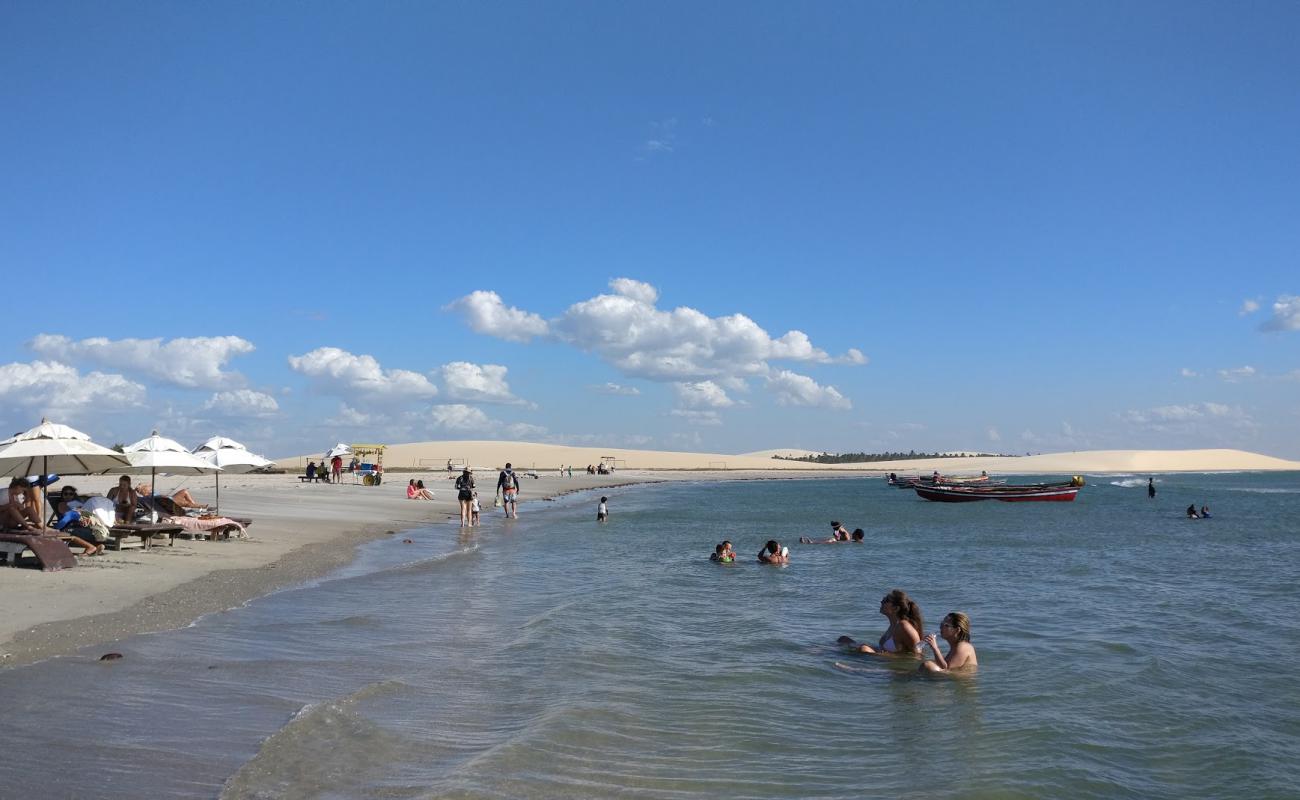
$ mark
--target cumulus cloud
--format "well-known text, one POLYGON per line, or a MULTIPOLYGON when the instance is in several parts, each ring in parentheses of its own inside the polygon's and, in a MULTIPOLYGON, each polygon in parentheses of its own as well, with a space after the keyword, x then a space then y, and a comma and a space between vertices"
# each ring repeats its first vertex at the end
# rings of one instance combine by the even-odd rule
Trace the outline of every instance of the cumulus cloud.
POLYGON ((483 411, 475 407, 463 404, 449 404, 447 405, 435 405, 430 410, 430 417, 435 427, 449 431, 462 432, 486 431, 491 425, 491 421, 483 411))
POLYGON ((1256 369, 1248 365, 1240 367, 1218 370, 1218 374, 1221 379, 1227 382, 1234 383, 1249 379, 1256 374, 1256 369))
POLYGON ((637 396, 641 394, 640 390, 635 387, 625 386, 611 382, 600 385, 596 385, 589 387, 592 391, 601 394, 623 396, 637 396))
POLYGON ((73 366, 51 361, 37 360, 29 363, 16 362, 0 366, 0 405, 32 413, 57 417, 69 415, 88 408, 98 411, 120 410, 140 405, 145 397, 145 387, 117 374, 108 374, 95 371, 82 375, 73 366))
POLYGON ((548 323, 537 314, 506 306, 498 294, 493 291, 478 290, 449 304, 446 308, 460 313, 474 332, 512 341, 527 342, 532 338, 548 335, 548 323))
POLYGON ((273 397, 267 394, 247 389, 217 392, 202 406, 203 410, 227 416, 240 417, 248 416, 255 417, 274 416, 279 410, 279 404, 273 397))
POLYGON ((239 373, 224 371, 225 364, 234 357, 252 352, 256 348, 249 342, 236 336, 178 338, 166 342, 162 338, 113 340, 97 337, 75 341, 63 335, 40 334, 29 342, 29 348, 41 355, 61 362, 88 363, 126 371, 182 387, 219 389, 242 385, 245 380, 239 373))
POLYGON ((657 302, 659 295, 658 290, 650 284, 629 278, 615 278, 609 282, 610 288, 617 294, 652 306, 657 302))
POLYGON ((1247 299, 1243 301, 1238 313, 1241 316, 1245 316, 1253 313, 1260 308, 1260 303, 1252 299, 1247 299))
POLYGON ((506 380, 507 367, 498 365, 478 365, 467 362, 457 361, 443 365, 441 369, 443 384, 449 399, 467 402, 510 404, 525 404, 522 400, 512 394, 506 380))
POLYGON ((377 415, 364 412, 342 403, 338 412, 334 418, 328 420, 328 424, 343 427, 362 427, 378 421, 377 415))
POLYGON ((1272 307, 1272 317, 1264 322, 1261 326, 1261 330, 1271 332, 1294 331, 1300 330, 1300 295, 1282 295, 1277 298, 1272 307))
POLYGON ((734 401, 728 396, 721 386, 711 381, 703 381, 688 383, 678 383, 674 384, 679 404, 685 408, 708 409, 726 408, 735 405, 734 401))
POLYGON ((767 379, 767 387, 776 394, 778 405, 811 406, 845 410, 852 408, 851 402, 832 386, 820 386, 812 378, 786 370, 772 372, 767 379))
POLYGON ((360 391, 372 398, 431 397, 437 395, 437 388, 421 373, 398 369, 384 369, 371 355, 355 355, 339 348, 323 347, 299 356, 290 356, 288 360, 291 369, 313 379, 331 391, 351 393, 360 391))

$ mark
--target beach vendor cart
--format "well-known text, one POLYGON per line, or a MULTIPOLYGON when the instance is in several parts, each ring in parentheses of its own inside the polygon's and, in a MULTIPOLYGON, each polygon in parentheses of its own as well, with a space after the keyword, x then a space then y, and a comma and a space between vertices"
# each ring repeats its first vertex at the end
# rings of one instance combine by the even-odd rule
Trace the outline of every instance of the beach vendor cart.
POLYGON ((355 481, 363 485, 370 486, 380 485, 382 481, 383 469, 383 455, 386 445, 382 444, 359 444, 355 443, 350 446, 354 457, 360 461, 358 468, 352 472, 355 481))

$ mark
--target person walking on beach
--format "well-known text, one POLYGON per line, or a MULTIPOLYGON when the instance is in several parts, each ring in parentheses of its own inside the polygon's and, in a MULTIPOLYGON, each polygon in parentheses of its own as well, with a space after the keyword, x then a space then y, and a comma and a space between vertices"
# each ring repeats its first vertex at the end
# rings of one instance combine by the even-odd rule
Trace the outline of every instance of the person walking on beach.
POLYGON ((607 500, 609 499, 605 496, 601 496, 598 506, 597 519, 598 522, 603 522, 607 521, 608 517, 607 500))
POLYGON ((474 491, 471 503, 471 526, 478 526, 479 524, 481 507, 479 501, 477 491, 474 491))
POLYGON ((331 461, 332 481, 336 484, 340 483, 343 464, 342 456, 336 454, 331 461))
POLYGON ((1149 499, 1153 499, 1156 495, 1156 490, 1153 481, 1153 477, 1150 477, 1148 483, 1147 491, 1149 499))
POLYGON ((507 462, 504 469, 500 472, 497 487, 501 491, 503 507, 507 518, 517 518, 516 498, 519 488, 518 479, 512 468, 512 464, 507 462))
POLYGON ((472 501, 474 497, 475 484, 472 473, 469 467, 465 467, 462 473, 456 480, 455 484, 460 510, 461 527, 468 527, 472 520, 472 501))

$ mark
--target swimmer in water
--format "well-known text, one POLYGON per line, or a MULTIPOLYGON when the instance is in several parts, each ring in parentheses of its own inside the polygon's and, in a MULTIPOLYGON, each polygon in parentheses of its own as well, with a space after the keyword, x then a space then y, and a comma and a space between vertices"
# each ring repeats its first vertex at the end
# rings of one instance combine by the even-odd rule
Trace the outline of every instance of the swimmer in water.
POLYGON ((886 631, 880 638, 877 647, 857 642, 848 636, 840 636, 837 643, 851 647, 861 653, 884 655, 906 655, 911 656, 919 654, 924 630, 923 617, 918 605, 901 589, 895 589, 881 599, 880 606, 880 613, 888 618, 889 624, 886 631))
POLYGON ((776 540, 769 540, 764 547, 758 553, 757 558, 760 563, 781 565, 789 563, 789 549, 781 546, 776 540))
POLYGON ((942 654, 937 645, 937 637, 933 634, 924 637, 923 641, 933 652, 934 660, 924 662, 919 669, 926 673, 963 672, 974 671, 978 664, 976 652, 970 640, 970 620, 966 614, 959 612, 951 612, 943 618, 939 628, 939 635, 950 645, 947 655, 942 654))
POLYGON ((865 534, 862 528, 856 528, 851 535, 851 541, 855 543, 864 543, 865 534))
POLYGON ((823 544, 845 542, 850 541, 850 534, 840 521, 831 521, 832 533, 831 538, 814 540, 808 537, 800 537, 800 543, 807 544, 823 544))
POLYGON ((725 540, 721 543, 724 549, 724 555, 728 556, 733 562, 736 557, 736 553, 734 549, 733 544, 730 540, 725 540))
POLYGON ((719 543, 715 548, 715 552, 710 556, 710 560, 717 563, 734 563, 734 555, 728 555, 725 543, 719 543))

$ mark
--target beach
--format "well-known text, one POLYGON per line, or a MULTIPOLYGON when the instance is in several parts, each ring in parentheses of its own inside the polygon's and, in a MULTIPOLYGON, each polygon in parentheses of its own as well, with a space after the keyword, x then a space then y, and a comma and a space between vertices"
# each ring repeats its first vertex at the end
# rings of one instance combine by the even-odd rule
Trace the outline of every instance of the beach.
MULTIPOLYGON (((270 592, 317 578, 350 561, 358 544, 387 536, 395 547, 403 546, 402 531, 445 523, 449 534, 456 529, 457 505, 447 470, 412 472, 390 471, 381 487, 364 487, 346 475, 340 485, 299 482, 296 457, 279 461, 295 473, 228 475, 221 480, 222 512, 255 519, 247 540, 209 541, 176 538, 175 545, 117 551, 80 559, 77 568, 48 574, 32 569, 4 569, 0 576, 0 601, 8 612, 0 622, 0 664, 10 667, 109 643, 136 634, 184 627, 204 615, 230 609, 270 592), (421 479, 436 494, 433 501, 407 501, 404 489, 409 479, 421 479)), ((520 473, 529 473, 536 463, 538 478, 522 478, 521 514, 528 515, 531 506, 573 492, 648 482, 718 480, 770 480, 877 475, 892 471, 901 473, 992 474, 1166 473, 1172 472, 1300 469, 1300 464, 1236 450, 1151 451, 1099 451, 1019 457, 913 460, 862 465, 825 465, 775 460, 770 457, 566 447, 517 442, 436 442, 392 446, 384 459, 389 469, 459 457, 476 468, 486 532, 499 523, 500 512, 491 507, 497 467, 511 459, 520 473), (586 475, 586 463, 599 464, 603 454, 626 464, 609 475, 586 475), (574 464, 573 478, 558 475, 558 465, 574 464)), ((103 493, 117 482, 114 476, 67 477, 54 486, 74 485, 83 493, 103 493)), ((201 503, 215 501, 213 479, 206 477, 183 480, 201 503)), ((183 484, 181 479, 159 479, 159 490, 173 490, 183 484)))

